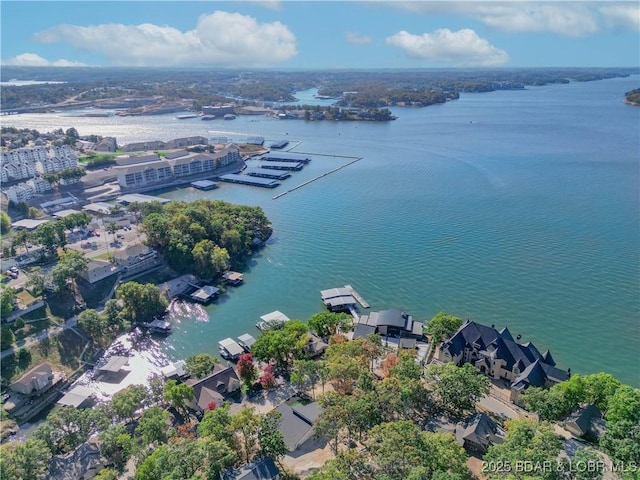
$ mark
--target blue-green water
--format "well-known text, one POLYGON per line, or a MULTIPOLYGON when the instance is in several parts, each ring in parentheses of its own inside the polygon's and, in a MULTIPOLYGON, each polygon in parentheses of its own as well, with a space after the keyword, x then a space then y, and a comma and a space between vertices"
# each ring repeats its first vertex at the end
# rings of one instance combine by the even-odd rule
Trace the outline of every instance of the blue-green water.
MULTIPOLYGON (((350 284, 376 309, 399 307, 424 320, 441 310, 486 324, 505 325, 542 350, 550 348, 559 366, 580 373, 606 371, 635 386, 640 386, 640 170, 640 109, 622 104, 623 93, 639 86, 638 76, 628 78, 467 95, 447 104, 419 109, 393 109, 399 120, 387 123, 310 122, 239 116, 234 122, 177 121, 170 117, 56 118, 57 126, 75 126, 81 134, 116 135, 120 144, 136 140, 167 139, 189 135, 207 135, 213 128, 240 140, 248 135, 262 135, 269 141, 284 139, 302 142, 294 150, 322 154, 274 191, 226 184, 211 192, 183 189, 161 194, 167 198, 188 200, 203 197, 261 206, 272 221, 275 233, 265 248, 253 258, 243 286, 234 289, 199 315, 193 311, 174 317, 174 331, 164 344, 169 357, 180 358, 203 351, 216 353, 218 340, 247 332, 258 334, 254 325, 260 315, 278 309, 293 318, 305 319, 321 309, 319 290, 350 284), (349 161, 332 155, 363 157, 360 161, 274 201, 272 196, 349 161)), ((26 115, 10 120, 17 126, 47 130, 42 116, 26 115)))

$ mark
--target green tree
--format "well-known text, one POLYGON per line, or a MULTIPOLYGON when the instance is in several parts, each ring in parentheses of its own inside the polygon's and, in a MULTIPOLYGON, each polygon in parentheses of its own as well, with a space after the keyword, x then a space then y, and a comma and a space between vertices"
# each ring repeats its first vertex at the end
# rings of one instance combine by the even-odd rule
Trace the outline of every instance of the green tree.
POLYGON ((237 446, 236 451, 240 453, 240 456, 243 462, 247 463, 251 461, 257 453, 258 439, 258 435, 260 428, 261 417, 255 411, 252 407, 245 407, 231 417, 229 428, 234 433, 237 440, 237 446))
POLYGON ((36 480, 47 478, 48 467, 51 457, 51 453, 43 442, 36 439, 31 439, 24 442, 11 442, 0 446, 0 471, 3 479, 11 480, 32 479, 36 480))
POLYGON ((210 374, 215 366, 219 361, 216 357, 205 353, 201 353, 188 357, 186 360, 185 370, 190 376, 198 379, 206 376, 210 374))
POLYGON ((75 282, 81 272, 86 271, 89 262, 83 253, 74 250, 70 250, 61 254, 57 264, 51 269, 51 276, 54 283, 59 291, 66 289, 69 284, 71 287, 72 291, 75 291, 75 282))
POLYGON ((78 324, 89 336, 100 344, 102 345, 107 325, 105 317, 94 309, 88 309, 81 312, 78 316, 78 324))
POLYGON ((283 434, 278 429, 281 419, 281 414, 276 410, 271 410, 260 418, 260 422, 258 434, 258 440, 259 448, 258 455, 262 457, 268 457, 279 463, 280 459, 289 451, 285 443, 283 434))
POLYGON ((537 413, 542 420, 556 420, 567 414, 567 403, 562 392, 557 389, 549 389, 534 387, 528 388, 523 396, 524 404, 528 410, 537 413))
POLYGON ((46 276, 42 272, 41 267, 32 267, 30 271, 27 274, 27 281, 25 285, 32 295, 37 297, 44 293, 45 289, 46 276))
POLYGON ((148 321, 154 317, 163 315, 168 305, 168 301, 163 295, 158 287, 153 284, 141 284, 131 281, 120 285, 116 291, 117 298, 121 300, 123 304, 122 315, 126 320, 133 322, 144 321, 148 321))
POLYGON ((207 411, 197 428, 198 434, 201 437, 210 437, 215 440, 224 441, 228 442, 229 446, 233 448, 234 446, 230 433, 231 416, 229 414, 229 404, 223 404, 215 409, 207 411))
POLYGON ((321 337, 325 337, 335 335, 341 327, 345 326, 348 321, 350 321, 350 315, 343 313, 322 312, 313 315, 309 318, 308 323, 309 329, 321 337))
POLYGON ((119 420, 133 422, 135 415, 135 413, 145 405, 145 401, 148 395, 147 389, 142 385, 132 385, 114 394, 109 405, 109 409, 112 415, 119 420))
POLYGON ((584 401, 591 403, 595 403, 600 410, 605 413, 608 411, 608 403, 610 398, 615 394, 617 390, 622 384, 620 381, 610 374, 602 372, 584 376, 583 378, 585 389, 585 397, 584 401))
POLYGON ((15 301, 17 293, 16 289, 12 287, 6 287, 1 290, 0 295, 0 316, 5 319, 14 309, 15 305, 15 301))
POLYGON ((296 358, 303 358, 303 349, 307 342, 308 338, 307 328, 305 324, 298 320, 290 320, 280 328, 271 329, 260 335, 252 347, 252 351, 256 359, 266 362, 274 361, 281 369, 288 370, 292 361, 296 358))
POLYGON ((476 402, 482 397, 489 393, 490 383, 488 379, 477 371, 472 365, 468 364, 458 367, 452 363, 432 364, 426 369, 425 377, 435 396, 436 403, 443 411, 456 418, 464 416, 465 412, 474 410, 476 402))
POLYGON ((9 327, 3 326, 0 329, 0 350, 5 350, 11 347, 15 341, 15 336, 13 331, 9 327))
POLYGON ((640 424, 640 391, 628 385, 621 385, 616 389, 614 394, 609 399, 607 412, 605 417, 608 423, 613 422, 627 421, 633 423, 640 424))
POLYGON ((170 417, 170 413, 159 407, 152 407, 145 410, 142 415, 135 430, 136 436, 140 437, 144 446, 148 446, 154 444, 166 443, 168 436, 168 422, 170 417))
POLYGON ((172 379, 165 381, 164 392, 164 400, 174 407, 180 413, 184 416, 188 415, 187 404, 193 399, 194 395, 193 388, 185 384, 176 382, 178 381, 172 379))
POLYGON ((4 212, 0 212, 0 234, 3 235, 7 234, 10 231, 11 227, 11 220, 9 216, 4 212))
MULTIPOLYGON (((512 466, 529 462, 533 465, 556 465, 556 458, 561 449, 562 445, 551 424, 544 422, 539 424, 529 420, 510 420, 505 423, 506 435, 503 443, 490 446, 483 459, 493 464, 512 466)), ((531 472, 519 472, 514 469, 505 468, 500 470, 489 472, 489 478, 531 478, 531 472)), ((533 474, 535 478, 546 479, 557 479, 559 474, 556 469, 539 468, 533 474)))
POLYGON ((136 443, 123 424, 117 424, 110 427, 99 435, 100 443, 100 453, 119 469, 123 467, 136 450, 136 443))
POLYGON ((438 312, 428 323, 426 327, 426 331, 431 337, 432 344, 437 345, 441 343, 446 338, 457 331, 462 324, 462 320, 459 318, 442 312, 438 312))
POLYGON ((573 458, 571 462, 572 478, 576 480, 599 480, 603 478, 604 472, 604 462, 603 457, 593 449, 581 447, 576 450, 573 458))

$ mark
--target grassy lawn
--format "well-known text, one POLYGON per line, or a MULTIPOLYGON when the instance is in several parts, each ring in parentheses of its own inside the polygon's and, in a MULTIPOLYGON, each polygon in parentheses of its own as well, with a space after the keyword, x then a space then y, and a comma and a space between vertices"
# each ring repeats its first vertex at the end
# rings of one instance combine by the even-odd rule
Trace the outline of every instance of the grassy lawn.
MULTIPOLYGON (((0 371, 3 383, 9 383, 17 378, 29 369, 43 362, 49 362, 55 370, 65 372, 68 376, 81 367, 80 355, 85 346, 87 341, 71 330, 65 330, 58 335, 29 348, 25 348, 4 358, 0 367, 0 371)), ((85 354, 85 358, 89 358, 93 351, 90 347, 85 354)))

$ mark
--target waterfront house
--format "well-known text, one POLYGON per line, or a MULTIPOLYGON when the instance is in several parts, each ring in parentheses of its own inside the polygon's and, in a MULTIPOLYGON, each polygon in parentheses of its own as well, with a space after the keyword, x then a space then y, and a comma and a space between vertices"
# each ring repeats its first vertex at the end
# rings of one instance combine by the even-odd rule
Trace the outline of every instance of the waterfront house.
POLYGON ((212 402, 219 406, 231 395, 238 391, 241 387, 241 383, 236 373, 232 367, 216 364, 211 374, 201 379, 190 378, 184 383, 193 388, 194 396, 190 404, 191 408, 197 411, 205 412, 209 409, 212 402))
POLYGON ((110 276, 119 272, 120 268, 111 263, 110 261, 98 259, 90 259, 87 265, 87 268, 79 273, 79 276, 91 284, 93 284, 110 276))
POLYGON ((522 343, 516 342, 506 327, 500 330, 467 320, 451 337, 443 342, 436 352, 435 359, 441 362, 452 362, 459 366, 466 362, 475 366, 479 371, 496 379, 502 379, 511 383, 511 401, 517 404, 520 394, 530 386, 541 387, 549 387, 556 383, 569 379, 569 372, 556 368, 555 362, 549 351, 542 353, 530 342, 522 343))
POLYGON ((54 376, 52 367, 49 363, 44 362, 32 368, 25 373, 17 380, 10 385, 12 391, 25 395, 39 395, 50 389, 53 385, 54 381, 54 376))
POLYGON ((97 152, 115 152, 118 148, 116 138, 112 137, 106 137, 94 146, 94 150, 97 152))
MULTIPOLYGON (((424 323, 420 322, 414 321, 412 316, 401 310, 392 308, 378 312, 372 312, 367 315, 360 316, 354 330, 353 339, 360 338, 365 338, 370 334, 378 334, 383 337, 399 337, 403 339, 419 339, 423 337, 424 323)), ((415 347, 415 342, 410 342, 405 345, 415 347)))

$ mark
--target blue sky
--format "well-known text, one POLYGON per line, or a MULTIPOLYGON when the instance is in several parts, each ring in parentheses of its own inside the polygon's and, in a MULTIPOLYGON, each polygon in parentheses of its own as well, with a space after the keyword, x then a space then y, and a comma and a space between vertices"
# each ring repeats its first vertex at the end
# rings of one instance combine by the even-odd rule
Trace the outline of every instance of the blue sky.
POLYGON ((209 1, 187 2, 161 1, 100 1, 42 2, 1 0, 1 60, 3 65, 167 66, 174 67, 314 69, 341 68, 536 67, 632 67, 640 65, 640 4, 637 0, 588 2, 582 1, 385 1, 209 1))

